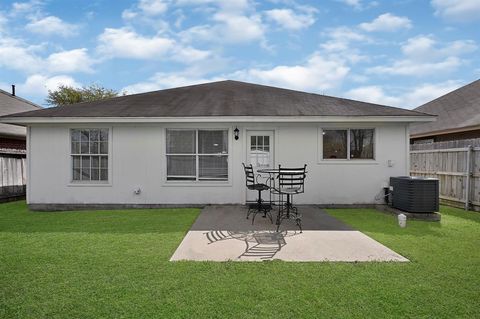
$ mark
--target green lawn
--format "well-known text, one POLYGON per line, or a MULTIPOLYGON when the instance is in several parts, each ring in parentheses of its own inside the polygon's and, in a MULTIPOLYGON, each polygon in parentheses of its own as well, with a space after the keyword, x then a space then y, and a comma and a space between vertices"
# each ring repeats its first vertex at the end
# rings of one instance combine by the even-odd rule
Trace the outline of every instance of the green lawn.
POLYGON ((28 211, 24 202, 0 204, 0 318, 156 318, 254 318, 258 317, 287 318, 313 317, 320 318, 381 318, 400 317, 431 318, 480 317, 480 214, 442 207, 442 223, 408 222, 407 229, 400 229, 396 224, 395 218, 369 209, 329 210, 331 214, 369 235, 410 259, 411 263, 302 263, 270 262, 258 263, 168 262, 169 258, 200 211, 194 209, 162 210, 140 210, 42 213, 28 211))

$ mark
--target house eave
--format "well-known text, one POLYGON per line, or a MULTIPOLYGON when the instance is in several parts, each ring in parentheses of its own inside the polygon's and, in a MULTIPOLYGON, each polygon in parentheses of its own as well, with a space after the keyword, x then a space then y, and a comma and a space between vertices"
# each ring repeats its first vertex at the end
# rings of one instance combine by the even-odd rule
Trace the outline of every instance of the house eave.
POLYGON ((474 126, 462 127, 458 128, 454 128, 442 130, 432 131, 413 134, 411 134, 411 138, 417 138, 430 137, 439 135, 443 135, 455 133, 471 131, 478 130, 480 129, 480 125, 476 125, 474 126))
POLYGON ((80 123, 190 123, 223 122, 246 123, 258 122, 265 123, 278 123, 299 122, 304 123, 327 122, 423 122, 431 122, 436 120, 436 116, 428 116, 423 115, 419 116, 220 116, 198 117, 27 117, 3 117, 0 121, 7 124, 24 125, 37 124, 60 123, 71 124, 80 123))

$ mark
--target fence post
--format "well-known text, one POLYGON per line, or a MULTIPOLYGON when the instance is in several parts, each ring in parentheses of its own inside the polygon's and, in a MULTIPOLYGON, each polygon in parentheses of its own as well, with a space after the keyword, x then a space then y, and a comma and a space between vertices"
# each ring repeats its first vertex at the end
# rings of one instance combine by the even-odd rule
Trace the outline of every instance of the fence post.
POLYGON ((471 166, 472 149, 473 149, 471 145, 467 145, 466 165, 466 172, 465 193, 465 210, 469 210, 470 202, 470 188, 472 172, 471 171, 471 166))

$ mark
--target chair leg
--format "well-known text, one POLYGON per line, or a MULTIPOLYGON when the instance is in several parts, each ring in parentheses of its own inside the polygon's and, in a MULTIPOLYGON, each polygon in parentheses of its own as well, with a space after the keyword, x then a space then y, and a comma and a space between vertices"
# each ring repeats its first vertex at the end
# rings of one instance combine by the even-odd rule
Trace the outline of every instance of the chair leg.
POLYGON ((261 192, 262 191, 258 190, 258 194, 257 209, 259 211, 263 211, 264 213, 262 217, 265 218, 266 218, 266 210, 263 208, 262 203, 263 201, 261 197, 261 192))
POLYGON ((273 219, 270 213, 268 208, 262 204, 263 201, 261 195, 261 190, 258 190, 258 196, 257 201, 254 207, 255 208, 249 208, 249 210, 247 213, 247 220, 252 213, 253 215, 252 220, 252 224, 253 226, 256 215, 260 212, 264 212, 262 217, 266 218, 268 216, 272 223, 273 223, 273 219))
POLYGON ((301 218, 296 217, 298 218, 296 218, 296 223, 300 230, 300 233, 304 233, 303 232, 301 221, 301 218))
MULTIPOLYGON (((292 204, 292 212, 295 216, 295 220, 296 224, 299 228, 300 229, 300 233, 303 233, 302 225, 301 220, 301 216, 298 215, 298 208, 294 206, 293 207, 293 203, 292 204)), ((292 202, 293 202, 293 195, 292 196, 292 202)))
POLYGON ((256 210, 253 212, 252 223, 253 226, 254 222, 256 216, 258 212, 258 210, 256 210))

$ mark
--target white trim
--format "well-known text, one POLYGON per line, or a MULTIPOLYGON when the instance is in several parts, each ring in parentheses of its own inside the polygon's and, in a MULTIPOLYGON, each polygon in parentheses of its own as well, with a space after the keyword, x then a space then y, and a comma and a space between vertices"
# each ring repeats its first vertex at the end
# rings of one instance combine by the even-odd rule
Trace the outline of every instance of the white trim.
POLYGON ((52 123, 193 123, 208 122, 212 123, 217 122, 255 123, 262 122, 300 122, 304 123, 313 122, 432 122, 436 120, 436 116, 420 115, 418 116, 222 116, 200 117, 27 117, 4 117, 1 122, 9 124, 18 124, 22 125, 29 124, 52 123))

